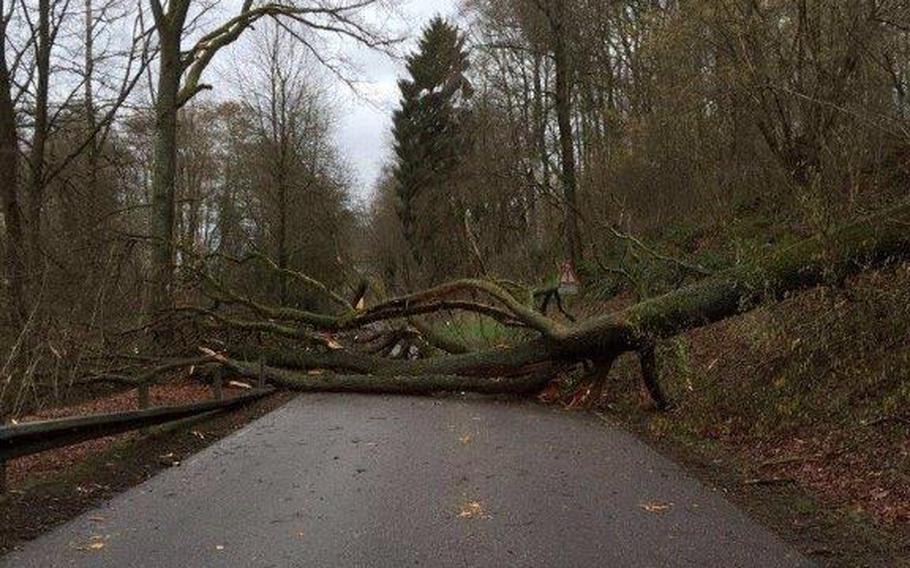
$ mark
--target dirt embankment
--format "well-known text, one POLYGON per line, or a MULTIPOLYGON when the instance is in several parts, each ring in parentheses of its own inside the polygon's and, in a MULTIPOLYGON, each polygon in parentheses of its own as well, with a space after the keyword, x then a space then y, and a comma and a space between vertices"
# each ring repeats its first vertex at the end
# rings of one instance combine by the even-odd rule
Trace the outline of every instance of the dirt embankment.
POLYGON ((725 471, 722 481, 734 484, 747 505, 786 536, 810 542, 825 565, 893 565, 893 558, 910 558, 910 296, 910 263, 852 278, 843 288, 822 287, 795 295, 783 302, 664 342, 660 347, 662 380, 675 407, 662 415, 639 410, 638 367, 631 358, 622 361, 609 388, 596 404, 609 418, 629 425, 694 468, 714 474, 725 471))

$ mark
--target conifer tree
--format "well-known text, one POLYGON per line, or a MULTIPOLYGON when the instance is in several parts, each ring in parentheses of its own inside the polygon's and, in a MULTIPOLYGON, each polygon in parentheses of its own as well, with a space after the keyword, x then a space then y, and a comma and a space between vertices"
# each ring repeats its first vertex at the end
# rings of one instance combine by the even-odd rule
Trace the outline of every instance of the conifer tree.
POLYGON ((407 58, 408 78, 400 81, 401 106, 393 116, 393 133, 395 140, 396 164, 394 171, 395 191, 398 199, 397 210, 412 257, 417 268, 422 264, 422 256, 427 233, 435 224, 421 205, 429 200, 446 199, 446 184, 450 182, 465 145, 465 125, 466 101, 471 97, 472 89, 465 75, 469 67, 469 61, 465 46, 465 39, 458 28, 437 16, 428 25, 423 32, 417 51, 407 58))

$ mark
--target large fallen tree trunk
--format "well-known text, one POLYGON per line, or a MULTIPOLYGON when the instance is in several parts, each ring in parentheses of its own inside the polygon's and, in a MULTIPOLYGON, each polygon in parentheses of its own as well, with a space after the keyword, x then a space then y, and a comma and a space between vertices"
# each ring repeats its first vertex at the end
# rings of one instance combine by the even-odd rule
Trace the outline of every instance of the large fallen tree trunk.
POLYGON ((669 337, 751 310, 762 302, 780 299, 791 292, 825 283, 841 283, 844 278, 870 268, 910 257, 910 204, 905 204, 841 228, 828 236, 811 238, 777 251, 752 264, 746 264, 717 274, 695 284, 638 304, 621 312, 592 319, 571 330, 558 342, 560 355, 569 357, 592 352, 620 352, 637 349, 643 341, 669 337))
MULTIPOLYGON (((497 305, 479 310, 476 304, 466 304, 466 309, 475 313, 507 311, 514 319, 541 333, 540 337, 509 348, 442 356, 418 361, 395 361, 343 350, 323 352, 268 349, 261 353, 268 365, 267 376, 278 385, 303 390, 352 390, 374 392, 416 393, 437 391, 528 392, 545 386, 547 373, 570 364, 593 360, 607 370, 615 357, 634 350, 644 355, 642 369, 648 375, 654 374, 653 346, 656 341, 751 310, 763 302, 778 299, 790 292, 828 282, 836 283, 867 268, 910 257, 910 204, 904 204, 840 228, 828 236, 811 238, 779 250, 755 262, 723 271, 692 285, 614 313, 598 317, 567 328, 528 308, 495 284, 467 280, 387 302, 363 312, 337 316, 319 316, 333 328, 343 328, 358 320, 373 322, 376 314, 401 319, 433 311, 420 301, 442 303, 447 293, 468 289, 487 294, 497 305), (306 372, 319 369, 320 375, 306 372)), ((223 362, 238 371, 252 371, 255 366, 242 360, 245 354, 241 351, 223 362)), ((662 398, 654 376, 647 376, 645 383, 658 403, 662 398)), ((275 315, 275 311, 256 304, 254 310, 275 315)), ((301 319, 312 324, 312 314, 306 314, 301 319)), ((294 313, 279 312, 293 320, 294 313)))
POLYGON ((400 375, 340 374, 336 372, 320 371, 315 373, 295 371, 267 366, 262 368, 258 365, 222 356, 221 361, 228 368, 240 374, 253 376, 262 373, 265 380, 279 387, 306 392, 350 392, 404 394, 424 394, 434 392, 473 392, 487 394, 528 394, 540 391, 551 379, 550 374, 536 373, 513 377, 490 377, 430 374, 413 375, 400 375))

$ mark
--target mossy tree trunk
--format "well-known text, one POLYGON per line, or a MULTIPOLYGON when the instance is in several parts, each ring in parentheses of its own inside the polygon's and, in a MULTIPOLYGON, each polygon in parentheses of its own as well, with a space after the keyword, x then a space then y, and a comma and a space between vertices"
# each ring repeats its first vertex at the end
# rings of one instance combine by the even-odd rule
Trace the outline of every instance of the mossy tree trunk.
MULTIPOLYGON (((752 310, 764 302, 777 300, 794 291, 826 283, 840 283, 846 276, 910 256, 910 205, 902 205, 843 227, 824 237, 815 237, 779 250, 755 262, 723 271, 692 285, 614 313, 604 315, 567 328, 526 311, 500 295, 504 292, 488 282, 475 288, 503 301, 500 306, 542 336, 507 348, 456 354, 415 361, 390 360, 346 350, 314 351, 310 350, 266 349, 262 354, 268 364, 267 377, 280 386, 301 390, 317 390, 410 393, 442 391, 472 391, 486 393, 526 393, 542 389, 555 371, 587 361, 599 361, 603 369, 624 352, 639 352, 646 389, 659 407, 666 403, 658 386, 654 342, 752 310)), ((391 319, 406 317, 421 309, 421 302, 436 301, 441 293, 473 287, 476 282, 466 281, 393 300, 368 310, 365 315, 380 313, 391 319)), ((238 372, 249 372, 253 367, 242 359, 255 356, 239 350, 221 361, 238 372)), ((355 322, 365 314, 361 312, 316 320, 328 329, 338 329, 340 322, 355 322)), ((466 306, 476 311, 477 303, 466 306)), ((362 321, 376 321, 368 316, 362 321)))

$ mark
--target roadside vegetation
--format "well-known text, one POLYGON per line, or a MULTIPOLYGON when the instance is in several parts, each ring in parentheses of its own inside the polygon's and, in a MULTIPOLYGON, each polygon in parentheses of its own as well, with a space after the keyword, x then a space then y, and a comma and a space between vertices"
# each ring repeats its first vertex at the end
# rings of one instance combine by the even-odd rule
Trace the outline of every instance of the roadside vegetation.
POLYGON ((910 336, 910 6, 907 1, 705 0, 461 0, 458 19, 433 18, 405 39, 378 24, 395 16, 394 1, 206 3, 199 0, 0 2, 0 191, 3 276, 0 287, 0 418, 8 422, 102 393, 135 391, 138 406, 147 406, 149 389, 178 378, 210 383, 225 368, 235 376, 254 376, 287 390, 431 394, 468 391, 530 395, 576 408, 597 409, 660 440, 731 458, 743 485, 804 490, 811 503, 886 531, 896 551, 910 524, 908 421, 910 336), (334 90, 357 87, 356 69, 345 64, 346 49, 372 50, 402 61, 388 157, 367 203, 334 136, 334 90), (237 61, 216 74, 212 62, 229 56, 237 61))

